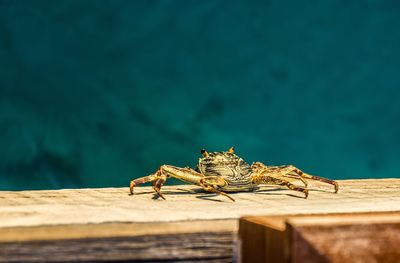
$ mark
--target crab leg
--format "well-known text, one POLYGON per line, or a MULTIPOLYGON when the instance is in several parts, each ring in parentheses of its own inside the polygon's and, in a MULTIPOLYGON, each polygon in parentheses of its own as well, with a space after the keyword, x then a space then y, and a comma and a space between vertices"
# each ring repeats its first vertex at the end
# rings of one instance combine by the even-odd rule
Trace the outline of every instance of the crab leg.
POLYGON ((215 176, 208 176, 201 179, 200 180, 200 185, 205 191, 214 193, 225 196, 231 200, 231 201, 235 202, 235 200, 230 196, 224 192, 221 191, 216 188, 221 187, 222 187, 228 184, 227 183, 223 178, 215 176))
POLYGON ((158 180, 157 173, 153 174, 152 174, 148 176, 147 176, 132 180, 130 183, 130 194, 133 195, 133 190, 135 186, 145 183, 149 182, 153 182, 157 180, 158 180))
POLYGON ((333 185, 336 193, 338 192, 339 188, 338 184, 336 181, 321 177, 312 175, 305 173, 299 169, 292 165, 274 166, 267 166, 260 162, 253 163, 252 169, 257 170, 257 174, 265 173, 272 177, 280 178, 284 177, 298 179, 302 181, 305 186, 307 186, 307 181, 304 179, 309 179, 314 180, 333 185))
POLYGON ((258 175, 253 178, 253 183, 258 184, 263 184, 278 185, 285 186, 292 190, 301 192, 305 194, 305 198, 309 197, 308 196, 308 189, 301 187, 297 186, 293 184, 288 181, 272 177, 268 175, 265 175, 266 172, 261 173, 263 174, 258 175))
POLYGON ((304 185, 306 188, 308 185, 308 184, 306 180, 302 177, 297 174, 293 173, 294 174, 290 173, 288 174, 286 174, 285 177, 296 179, 300 180, 304 185))
POLYGON ((158 195, 163 199, 166 200, 166 199, 163 194, 162 194, 160 190, 161 190, 161 188, 165 182, 166 180, 166 176, 162 176, 162 177, 158 179, 158 180, 154 182, 153 187, 153 188, 158 195))
POLYGON ((135 186, 145 183, 150 182, 153 184, 153 189, 161 198, 165 199, 164 195, 160 191, 163 184, 164 184, 168 177, 172 177, 183 181, 189 183, 200 186, 206 191, 223 195, 234 201, 234 199, 225 193, 216 189, 220 186, 224 186, 228 183, 222 178, 213 176, 209 177, 205 177, 201 174, 190 168, 181 168, 169 165, 163 165, 153 174, 130 181, 130 193, 133 194, 133 190, 135 186))
POLYGON ((290 167, 294 173, 303 178, 315 180, 333 185, 335 190, 334 192, 337 193, 339 189, 338 183, 336 181, 321 177, 312 175, 305 173, 297 168, 291 165, 287 167, 290 167))

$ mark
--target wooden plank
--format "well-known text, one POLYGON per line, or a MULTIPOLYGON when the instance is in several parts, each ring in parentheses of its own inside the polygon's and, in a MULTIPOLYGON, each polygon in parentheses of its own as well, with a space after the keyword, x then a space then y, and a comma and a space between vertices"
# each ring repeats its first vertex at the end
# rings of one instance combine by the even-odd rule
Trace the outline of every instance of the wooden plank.
MULTIPOLYGON (((288 222, 290 235, 292 237, 291 262, 309 262, 318 257, 320 261, 336 263, 351 262, 376 262, 395 263, 400 262, 400 252, 399 248, 400 240, 400 214, 397 214, 397 219, 391 222, 375 220, 369 221, 367 217, 359 221, 355 220, 347 223, 347 218, 343 218, 343 222, 335 222, 329 225, 325 223, 319 224, 315 221, 313 225, 304 225, 300 222, 288 222)), ((372 215, 368 217, 373 217, 376 215, 372 215)))
POLYGON ((267 219, 259 216, 248 216, 240 219, 239 224, 239 257, 242 262, 252 262, 256 263, 269 262, 287 262, 286 249, 287 248, 286 227, 284 221, 282 221, 282 217, 278 217, 275 221, 271 218, 267 219))
POLYGON ((138 261, 155 262, 167 260, 177 262, 197 262, 201 261, 214 262, 229 262, 233 261, 234 237, 235 232, 231 230, 236 228, 236 221, 230 220, 224 221, 207 221, 156 223, 145 224, 141 223, 111 223, 80 225, 63 225, 39 226, 20 228, 15 227, 3 229, 0 244, 0 262, 65 262, 78 261, 83 262, 112 261, 138 261))
POLYGON ((237 220, 197 220, 195 221, 161 222, 141 223, 109 223, 93 224, 51 225, 20 227, 10 227, 0 228, 0 243, 21 242, 31 241, 73 239, 86 238, 84 239, 97 238, 108 238, 130 236, 155 236, 179 234, 190 234, 206 232, 224 233, 237 233, 237 220))
POLYGON ((225 197, 207 193, 195 186, 185 185, 162 187, 167 201, 157 198, 150 187, 136 187, 134 196, 128 196, 129 188, 79 189, 43 191, 0 192, 0 261, 92 261, 100 259, 109 260, 131 260, 154 261, 160 260, 191 261, 214 260, 231 261, 235 242, 234 234, 237 230, 237 219, 244 215, 277 215, 369 211, 400 211, 400 179, 387 179, 371 180, 349 180, 339 181, 340 187, 339 194, 333 194, 331 187, 321 184, 312 184, 309 199, 305 199, 295 192, 281 188, 267 187, 251 193, 232 193, 237 202, 232 202, 225 197))
POLYGON ((264 216, 245 217, 240 220, 239 235, 241 246, 241 259, 245 262, 356 262, 400 262, 400 251, 398 247, 400 240, 400 212, 378 212, 374 213, 361 213, 318 215, 264 216))
POLYGON ((233 203, 225 197, 203 192, 199 187, 187 185, 173 186, 166 186, 162 189, 167 199, 154 198, 152 187, 136 187, 134 196, 128 196, 128 188, 85 189, 41 191, 0 192, 0 227, 75 224, 114 222, 148 223, 153 222, 170 222, 192 220, 207 220, 236 219, 244 215, 277 215, 319 213, 348 212, 383 211, 396 211, 400 209, 400 179, 384 179, 374 180, 347 180, 339 181, 340 189, 338 194, 333 194, 331 187, 324 184, 310 185, 314 190, 310 191, 308 199, 301 198, 303 194, 280 188, 265 187, 256 192, 230 194, 237 200, 233 203))

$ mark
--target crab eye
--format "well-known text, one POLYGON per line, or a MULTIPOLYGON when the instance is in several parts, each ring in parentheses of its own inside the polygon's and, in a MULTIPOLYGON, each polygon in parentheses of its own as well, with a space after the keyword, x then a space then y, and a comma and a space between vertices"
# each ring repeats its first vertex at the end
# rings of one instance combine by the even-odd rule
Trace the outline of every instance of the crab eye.
POLYGON ((208 157, 209 156, 208 152, 204 149, 203 150, 202 148, 201 153, 203 156, 204 157, 208 157))
POLYGON ((228 153, 233 154, 235 149, 233 148, 235 147, 231 147, 230 149, 229 147, 228 153))

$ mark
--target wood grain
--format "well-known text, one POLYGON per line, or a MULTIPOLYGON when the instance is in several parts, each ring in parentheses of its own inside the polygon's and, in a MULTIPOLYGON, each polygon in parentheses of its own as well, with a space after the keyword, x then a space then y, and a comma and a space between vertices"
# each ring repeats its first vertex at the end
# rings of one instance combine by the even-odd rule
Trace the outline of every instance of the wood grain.
POLYGON ((338 262, 400 262, 400 251, 397 246, 400 242, 400 212, 368 212, 364 213, 345 213, 318 215, 261 216, 241 217, 239 231, 241 250, 241 257, 244 262, 338 262))
POLYGON ((48 241, 22 242, 2 243, 0 247, 0 262, 56 262, 87 261, 91 262, 104 261, 127 261, 131 260, 152 262, 163 261, 204 261, 231 262, 233 254, 233 232, 203 232, 201 233, 194 233, 163 235, 130 236, 122 237, 98 238, 65 239, 48 241))
POLYGON ((129 196, 128 188, 79 189, 71 190, 0 192, 0 227, 47 225, 99 223, 110 222, 133 222, 137 223, 185 221, 190 220, 203 220, 236 219, 244 215, 275 215, 321 213, 345 212, 386 211, 397 211, 400 206, 400 179, 387 179, 371 180, 347 180, 339 181, 340 189, 338 194, 333 194, 331 187, 321 184, 310 185, 312 189, 308 199, 304 199, 301 193, 279 188, 266 187, 256 192, 230 194, 237 200, 233 203, 225 197, 203 192, 199 187, 187 185, 173 186, 165 186, 162 190, 168 200, 156 198, 151 187, 136 187, 134 196, 129 196))
POLYGON ((393 222, 380 222, 375 220, 369 223, 362 221, 343 222, 339 224, 333 222, 331 225, 323 224, 306 225, 304 226, 299 223, 289 223, 292 240, 291 255, 291 262, 295 263, 315 261, 317 257, 319 262, 327 262, 338 263, 349 262, 362 263, 375 262, 396 263, 400 262, 400 252, 399 248, 400 240, 400 220, 393 222))
POLYGON ((155 197, 151 187, 136 187, 134 196, 129 196, 129 188, 78 189, 39 191, 0 192, 0 261, 8 262, 69 261, 123 261, 127 260, 152 261, 169 260, 187 262, 212 261, 232 261, 236 242, 235 237, 238 228, 237 219, 245 215, 324 214, 338 212, 355 212, 400 211, 400 179, 369 180, 349 180, 339 181, 340 189, 338 194, 332 193, 331 187, 321 184, 312 184, 309 199, 305 199, 297 193, 289 190, 271 187, 265 187, 255 192, 231 194, 237 200, 233 203, 225 197, 204 192, 196 186, 184 185, 162 187, 167 201, 155 197))

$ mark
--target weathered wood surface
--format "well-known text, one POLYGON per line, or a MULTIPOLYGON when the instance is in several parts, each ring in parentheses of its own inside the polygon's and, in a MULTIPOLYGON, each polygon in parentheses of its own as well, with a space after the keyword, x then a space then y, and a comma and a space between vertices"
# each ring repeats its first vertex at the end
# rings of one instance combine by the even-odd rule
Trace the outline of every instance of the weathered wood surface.
POLYGON ((355 213, 316 215, 270 216, 248 216, 240 219, 239 236, 241 247, 241 257, 244 262, 320 262, 388 262, 400 262, 400 251, 398 247, 400 243, 400 212, 376 212, 374 213, 355 213))
POLYGON ((65 261, 128 260, 159 261, 163 260, 186 261, 232 261, 235 240, 233 235, 238 231, 237 219, 244 215, 276 215, 345 212, 400 211, 400 179, 384 179, 380 180, 351 180, 339 181, 340 189, 338 194, 333 194, 330 186, 317 183, 313 186, 308 199, 304 199, 301 194, 281 188, 265 187, 256 192, 231 194, 237 200, 233 203, 225 197, 207 193, 195 186, 184 185, 162 187, 167 200, 165 201, 155 196, 151 187, 136 187, 134 196, 128 196, 129 188, 81 189, 76 190, 0 192, 0 261, 65 261))
POLYGON ((310 222, 289 222, 292 239, 291 259, 292 263, 309 262, 318 258, 320 262, 324 262, 341 263, 345 262, 364 263, 375 262, 396 263, 400 262, 400 252, 399 248, 400 240, 400 214, 397 214, 396 218, 391 218, 392 222, 384 220, 390 216, 388 216, 381 222, 373 220, 369 223, 367 219, 361 220, 347 220, 345 219, 341 222, 333 222, 328 225, 324 222, 314 222, 311 226, 310 222))
POLYGON ((151 187, 137 187, 133 196, 128 196, 129 188, 78 189, 72 190, 0 192, 0 227, 53 225, 64 224, 77 224, 115 222, 133 222, 137 223, 162 222, 170 222, 192 220, 236 219, 244 215, 268 215, 348 212, 383 211, 398 211, 400 207, 400 179, 386 179, 374 180, 347 180, 339 181, 340 189, 338 194, 332 193, 331 187, 320 183, 312 185, 308 200, 303 198, 301 194, 287 189, 266 187, 256 192, 230 194, 237 200, 233 203, 225 197, 203 192, 199 187, 186 185, 172 186, 164 186, 162 190, 168 200, 155 198, 151 187))
POLYGON ((111 223, 89 224, 53 225, 17 227, 10 227, 0 228, 0 262, 105 262, 129 262, 133 261, 138 262, 232 262, 235 254, 234 249, 236 234, 235 230, 237 224, 236 220, 197 220, 195 221, 161 222, 141 223, 111 223))
POLYGON ((16 241, 0 242, 0 262, 91 262, 108 261, 163 262, 167 261, 178 262, 233 262, 235 234, 232 230, 232 222, 224 222, 224 226, 219 222, 196 221, 190 224, 182 222, 170 223, 162 223, 158 227, 154 222, 147 225, 123 223, 86 225, 31 227, 27 229, 8 229, 8 238, 14 236, 16 241), (145 235, 142 228, 148 231, 145 235))

